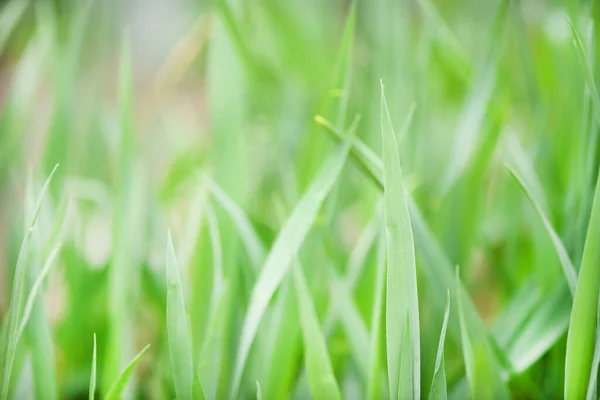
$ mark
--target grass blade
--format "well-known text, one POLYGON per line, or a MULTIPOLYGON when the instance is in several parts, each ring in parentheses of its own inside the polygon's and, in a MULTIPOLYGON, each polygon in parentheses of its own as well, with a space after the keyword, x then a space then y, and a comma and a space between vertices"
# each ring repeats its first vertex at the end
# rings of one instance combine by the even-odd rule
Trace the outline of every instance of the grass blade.
POLYGON ((311 226, 322 203, 340 175, 349 151, 349 144, 346 144, 332 156, 325 163, 281 230, 266 260, 253 290, 247 314, 244 323, 235 366, 232 390, 232 397, 236 397, 238 392, 247 357, 258 328, 259 323, 272 296, 289 269, 293 257, 300 248, 311 226))
MULTIPOLYGON (((596 323, 596 340, 593 358, 592 364, 592 368, 590 380, 588 385, 588 389, 587 393, 586 400, 592 400, 597 398, 597 377, 600 364, 600 313, 598 313, 596 323)), ((599 309, 600 307, 600 298, 599 300, 599 309)))
POLYGON ((202 345, 198 362, 198 376, 204 395, 207 400, 212 400, 217 398, 217 393, 219 378, 221 371, 221 362, 224 331, 230 294, 230 289, 227 282, 223 285, 217 305, 214 311, 206 333, 206 337, 202 345))
POLYGON ((147 344, 130 362, 120 374, 107 393, 104 400, 118 400, 122 398, 122 394, 133 371, 143 356, 148 350, 150 348, 150 344, 147 344))
POLYGON ((444 346, 446 334, 450 311, 450 293, 448 290, 447 295, 447 303, 440 335, 436 360, 431 389, 429 395, 429 399, 432 400, 436 399, 443 400, 447 399, 447 393, 446 378, 444 360, 444 346))
POLYGON ((96 381, 97 359, 97 348, 96 335, 94 332, 93 341, 93 352, 92 359, 91 372, 89 388, 89 397, 88 395, 89 400, 94 400, 96 388, 96 381))
POLYGON ((559 258, 563 273, 572 295, 574 295, 577 282, 577 273, 560 238, 553 228, 551 223, 545 214, 540 204, 535 198, 533 193, 529 188, 527 184, 521 176, 511 167, 508 164, 507 167, 510 173, 525 193, 537 212, 547 232, 551 239, 557 254, 559 258))
POLYGON ((179 273, 179 269, 174 250, 170 232, 169 230, 167 244, 166 269, 167 293, 167 322, 168 340, 176 394, 178 399, 185 400, 191 400, 194 383, 194 378, 191 342, 188 329, 188 325, 182 288, 179 273))
POLYGON ((403 387, 411 385, 413 389, 411 396, 416 399, 420 398, 420 366, 419 317, 415 258, 413 237, 396 141, 382 83, 381 88, 381 112, 384 182, 386 189, 384 193, 385 203, 385 218, 388 266, 386 308, 386 332, 390 397, 394 399, 401 393, 405 393, 403 387), (401 375, 401 370, 404 360, 409 360, 410 368, 401 375), (409 339, 404 338, 405 333, 410 335, 409 339))
POLYGON ((261 387, 259 382, 257 380, 256 385, 256 399, 258 400, 262 400, 262 392, 261 387))
POLYGON ((53 169, 46 180, 38 197, 34 208, 22 243, 20 249, 15 270, 11 296, 9 305, 6 338, 6 344, 4 348, 4 360, 2 360, 2 386, 0 395, 0 399, 6 400, 8 396, 11 379, 12 368, 18 344, 18 335, 23 305, 25 298, 25 288, 30 244, 33 230, 37 220, 41 206, 49 187, 51 181, 58 167, 58 163, 53 169))
POLYGON ((47 258, 41 271, 35 281, 28 296, 24 310, 22 319, 17 332, 16 340, 18 342, 24 331, 34 306, 34 303, 41 288, 42 284, 50 269, 54 264, 54 262, 61 248, 61 244, 58 244, 52 251, 47 258))
POLYGON ((590 378, 590 374, 594 345, 595 325, 589 321, 596 321, 598 306, 598 301, 600 282, 600 246, 597 245, 600 241, 600 180, 598 180, 596 186, 580 270, 570 320, 567 341, 567 347, 565 371, 565 396, 566 400, 585 398, 590 378))
POLYGON ((385 291, 386 269, 385 246, 384 235, 381 235, 378 243, 376 265, 377 265, 375 291, 375 299, 373 309, 371 325, 370 345, 369 372, 367 384, 367 398, 373 400, 382 398, 382 387, 380 379, 381 373, 381 351, 382 347, 381 338, 382 319, 385 291))
POLYGON ((294 280, 299 309, 302 334, 304 342, 304 348, 306 368, 308 373, 308 383, 313 397, 318 400, 330 400, 341 399, 341 394, 335 378, 328 353, 327 347, 314 307, 303 273, 300 266, 296 264, 293 269, 294 275, 294 280))

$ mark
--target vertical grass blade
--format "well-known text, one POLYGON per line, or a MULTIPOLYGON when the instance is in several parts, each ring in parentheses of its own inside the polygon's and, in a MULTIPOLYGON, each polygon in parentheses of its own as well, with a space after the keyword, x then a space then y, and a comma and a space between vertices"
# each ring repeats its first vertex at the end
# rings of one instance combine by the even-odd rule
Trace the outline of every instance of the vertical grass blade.
POLYGON ((388 263, 386 309, 386 332, 390 397, 395 400, 407 385, 413 387, 412 398, 420 399, 420 358, 419 317, 416 272, 414 245, 397 145, 385 97, 383 82, 381 88, 381 114, 383 167, 385 190, 384 194, 385 204, 385 220, 387 244, 387 257, 388 263), (401 375, 401 366, 404 360, 409 360, 411 367, 401 375), (408 339, 404 338, 405 332, 409 335, 408 339))
POLYGON ((567 400, 585 398, 590 378, 590 374, 594 345, 595 325, 589 321, 596 321, 600 281, 600 247, 597 243, 600 243, 600 180, 598 180, 596 186, 583 253, 568 331, 565 371, 565 396, 567 400))
MULTIPOLYGON (((590 380, 588 385, 588 389, 587 393, 586 400, 590 400, 597 399, 597 377, 600 364, 600 313, 598 313, 596 323, 596 339, 594 353, 593 357, 591 375, 590 380)), ((600 310, 600 298, 598 304, 600 310)))
POLYGON ((37 220, 42 203, 47 192, 51 181, 58 167, 58 163, 53 169, 46 180, 38 197, 34 208, 22 243, 20 248, 14 275, 13 283, 7 318, 8 318, 5 344, 4 349, 4 360, 1 360, 2 364, 2 370, 0 400, 6 400, 8 396, 12 370, 18 343, 18 336, 19 326, 21 319, 23 304, 25 300, 25 294, 29 253, 29 249, 33 230, 37 220))
POLYGON ((120 400, 130 377, 137 364, 139 363, 143 356, 148 350, 150 348, 150 344, 147 344, 129 363, 117 378, 117 379, 110 388, 105 397, 105 400, 120 400))
POLYGON ((207 400, 212 400, 217 399, 217 393, 219 378, 221 372, 222 360, 221 361, 225 325, 230 294, 230 289, 227 281, 220 292, 220 297, 217 305, 213 312, 200 353, 198 361, 198 376, 204 395, 207 400))
POLYGON ((91 371, 89 389, 89 393, 88 400, 94 400, 96 388, 96 382, 97 360, 97 346, 96 335, 94 332, 93 341, 93 351, 92 358, 91 371))
POLYGON ((259 382, 257 380, 256 385, 256 399, 258 400, 262 400, 262 392, 261 387, 259 382))
POLYGON ((558 257, 567 283, 572 295, 574 295, 577 282, 577 273, 571 262, 567 252, 562 242, 543 210, 539 203, 534 196, 533 192, 529 188, 527 184, 521 176, 511 167, 507 165, 507 167, 510 173, 525 193, 537 212, 547 232, 551 239, 558 257))
POLYGON ((170 232, 169 230, 167 244, 166 267, 167 295, 167 327, 169 348, 173 372, 173 376, 176 394, 178 399, 185 400, 191 400, 194 383, 194 379, 192 351, 184 300, 179 273, 179 269, 174 250, 170 232))
POLYGON ((382 387, 380 378, 382 369, 381 367, 382 361, 381 357, 382 347, 381 338, 382 340, 382 318, 385 292, 386 272, 385 244, 384 235, 381 235, 378 242, 376 261, 376 281, 374 294, 375 298, 373 309, 371 324, 370 343, 369 371, 367 385, 367 399, 374 400, 382 398, 382 387))
POLYGON ((346 144, 327 160, 281 230, 266 260, 252 293, 248 310, 244 322, 233 376, 232 397, 237 396, 243 372, 251 345, 257 332, 258 326, 268 304, 275 291, 288 271, 293 257, 300 248, 325 198, 330 191, 340 175, 349 151, 349 145, 346 144))
POLYGON ((441 331, 439 341, 435 365, 431 388, 429 395, 429 400, 443 400, 447 399, 447 393, 446 378, 444 360, 444 346, 446 334, 450 311, 450 293, 448 290, 447 295, 447 302, 441 331))
POLYGON ((300 322, 304 344, 305 362, 308 375, 308 382, 312 396, 317 400, 330 400, 341 399, 341 394, 335 378, 328 353, 326 342, 320 327, 319 323, 309 291, 302 271, 300 265, 296 264, 293 269, 294 275, 294 281, 300 316, 300 322))

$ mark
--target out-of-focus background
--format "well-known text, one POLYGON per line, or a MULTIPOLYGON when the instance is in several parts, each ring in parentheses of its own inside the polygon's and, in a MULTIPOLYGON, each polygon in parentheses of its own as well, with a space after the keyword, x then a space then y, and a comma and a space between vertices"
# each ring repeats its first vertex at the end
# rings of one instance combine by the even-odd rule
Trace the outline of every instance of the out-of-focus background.
MULTIPOLYGON (((342 133, 360 115, 355 135, 377 154, 381 154, 381 78, 396 133, 404 181, 419 211, 420 221, 414 221, 421 326, 422 394, 429 394, 446 297, 445 280, 434 272, 440 267, 453 276, 455 265, 460 265, 460 275, 506 373, 505 380, 515 398, 551 398, 562 397, 566 335, 571 301, 552 240, 532 203, 508 171, 507 164, 520 174, 561 240, 575 268, 580 266, 598 167, 598 128, 593 115, 594 106, 567 17, 579 31, 593 75, 597 76, 597 5, 586 1, 493 0, 489 1, 355 0, 355 24, 348 24, 350 1, 231 0, 43 1, 13 0, 0 3, 0 316, 6 320, 18 255, 34 200, 55 165, 59 164, 41 208, 32 239, 27 276, 28 289, 56 244, 63 244, 43 286, 15 356, 10 394, 15 398, 87 398, 95 332, 97 340, 98 393, 105 393, 120 370, 148 342, 152 346, 135 370, 124 396, 131 398, 175 398, 167 335, 165 261, 169 228, 178 260, 194 353, 199 352, 211 315, 214 266, 219 265, 234 294, 221 335, 221 364, 216 366, 218 399, 229 395, 243 322, 255 278, 243 235, 215 191, 221 190, 248 218, 267 254, 284 223, 338 144, 313 117, 321 115, 342 133), (412 106, 415 114, 405 135, 399 134, 412 106)), ((367 381, 359 350, 366 344, 352 332, 372 333, 380 231, 382 224, 381 191, 355 162, 349 159, 296 256, 305 271, 336 378, 345 398, 364 398, 367 381)), ((280 305, 285 279, 260 323, 257 338, 283 346, 276 355, 253 345, 242 379, 240 397, 253 399, 257 379, 267 399, 308 397, 302 337, 295 306, 280 305), (278 330, 277 318, 287 317, 286 330, 278 330)), ((465 370, 456 310, 452 304, 445 365, 449 392, 460 398, 465 392, 465 370)))

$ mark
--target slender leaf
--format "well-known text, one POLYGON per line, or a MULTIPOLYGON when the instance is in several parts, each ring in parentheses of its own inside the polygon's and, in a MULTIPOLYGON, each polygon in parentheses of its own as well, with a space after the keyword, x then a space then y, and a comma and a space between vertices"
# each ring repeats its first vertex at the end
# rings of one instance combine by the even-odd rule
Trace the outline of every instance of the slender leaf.
POLYGON ((51 181, 58 167, 58 163, 50 173, 44 184, 38 197, 34 208, 22 243, 20 248, 14 275, 12 290, 9 306, 6 339, 6 344, 4 348, 4 360, 2 360, 2 381, 0 399, 5 400, 8 398, 12 368, 18 344, 19 325, 21 321, 22 310, 25 299, 25 288, 30 244, 33 230, 37 221, 41 205, 48 190, 51 181))
POLYGON ((577 273, 571 262, 567 252, 561 240, 538 202, 522 177, 511 167, 507 165, 508 170, 525 193, 537 212, 547 232, 551 239, 558 257, 566 280, 572 295, 574 295, 577 282, 577 273))
POLYGON ((386 332, 390 397, 395 399, 402 393, 406 393, 403 387, 412 386, 411 396, 415 399, 420 399, 420 354, 419 319, 414 242, 395 136, 382 83, 381 92, 381 112, 384 184, 386 189, 384 193, 385 203, 385 224, 386 228, 388 271, 387 275, 386 320, 386 332), (412 367, 402 370, 402 365, 407 363, 412 367), (410 335, 409 340, 404 337, 405 333, 410 335))
POLYGON ((349 145, 346 144, 327 160, 281 230, 266 260, 253 290, 247 314, 244 323, 235 366, 232 393, 233 397, 237 396, 247 357, 258 328, 259 323, 272 296, 289 269, 290 264, 294 255, 300 248, 311 226, 322 203, 339 176, 343 167, 349 151, 349 145))
POLYGON ((261 387, 259 382, 257 380, 256 385, 256 399, 258 400, 262 400, 262 392, 261 387))
POLYGON ((432 383, 431 389, 429 395, 430 400, 438 399, 440 400, 447 399, 447 393, 446 378, 444 360, 444 346, 450 310, 450 293, 448 290, 447 295, 447 303, 440 335, 432 383))
POLYGON ((341 399, 341 394, 334 375, 324 336, 320 328, 319 323, 309 291, 302 271, 300 266, 296 265, 293 269, 294 275, 294 280, 298 302, 302 332, 304 343, 305 363, 308 374, 308 382, 312 396, 318 400, 330 400, 341 399))
POLYGON ((188 324, 183 293, 180 280, 179 269, 174 250, 170 232, 169 230, 167 244, 166 269, 167 293, 167 327, 169 347, 176 393, 178 399, 185 400, 191 400, 194 383, 194 377, 191 342, 188 329, 188 324))
POLYGON ((382 318, 385 295, 386 264, 384 235, 381 235, 377 246, 376 271, 376 280, 374 296, 375 296, 371 324, 369 368, 369 372, 367 384, 367 398, 373 400, 382 398, 382 387, 380 379, 382 367, 381 351, 383 347, 381 342, 382 318))
POLYGON ((107 393, 104 400, 118 400, 122 398, 122 394, 133 371, 143 356, 148 350, 150 348, 150 344, 147 344, 130 362, 120 374, 107 393))
POLYGON ((97 359, 97 349, 96 334, 94 333, 92 361, 91 367, 91 371, 89 389, 89 397, 88 395, 89 400, 94 400, 96 388, 96 381, 97 359))

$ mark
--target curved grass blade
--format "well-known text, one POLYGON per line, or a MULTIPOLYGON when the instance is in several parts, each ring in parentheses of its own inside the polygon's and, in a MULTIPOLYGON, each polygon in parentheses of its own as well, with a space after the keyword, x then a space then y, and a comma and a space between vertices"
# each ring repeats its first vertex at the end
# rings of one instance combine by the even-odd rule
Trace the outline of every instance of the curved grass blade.
POLYGON ((525 181, 511 166, 506 165, 507 169, 525 193, 536 210, 547 232, 551 239, 557 254, 559 258, 563 273, 572 295, 574 295, 577 282, 577 273, 560 238, 553 228, 551 223, 545 214, 543 210, 525 181))
POLYGON ((93 339, 93 354, 92 359, 91 372, 89 388, 89 397, 88 395, 89 400, 94 400, 96 388, 96 381, 97 359, 97 348, 96 335, 94 332, 93 339))
POLYGON ((596 186, 580 270, 570 320, 568 333, 565 372, 565 396, 566 400, 585 398, 590 379, 590 374, 594 345, 595 325, 589 321, 596 321, 598 308, 598 301, 600 282, 600 246, 597 245, 600 241, 600 178, 596 186))
POLYGON ((444 360, 444 346, 446 334, 450 311, 450 292, 447 290, 447 301, 439 342, 431 389, 429 395, 429 400, 437 400, 435 399, 443 400, 447 399, 447 393, 446 378, 444 360))
POLYGON ((382 83, 381 88, 381 115, 384 183, 386 188, 384 193, 385 203, 385 220, 387 243, 387 257, 388 263, 386 307, 386 333, 390 395, 393 399, 398 398, 399 393, 406 393, 402 387, 412 386, 411 396, 415 399, 420 399, 420 358, 419 317, 415 258, 413 237, 396 141, 382 83), (410 364, 410 368, 402 369, 402 363, 410 364), (408 339, 404 338, 405 333, 410 335, 408 339))
POLYGON ((237 228, 254 269, 258 272, 264 261, 266 253, 264 247, 251 223, 245 213, 222 188, 207 175, 202 175, 202 182, 228 214, 237 228))
POLYGON ((248 310, 244 323, 235 366, 232 390, 232 398, 237 396, 243 372, 248 354, 263 315, 268 304, 275 291, 288 271, 293 257, 302 245, 325 198, 337 180, 345 163, 349 150, 349 144, 346 144, 327 160, 281 230, 266 260, 252 293, 248 310))
POLYGON ((57 163, 46 180, 38 197, 29 222, 23 241, 20 248, 14 275, 12 290, 9 306, 6 339, 6 344, 4 348, 4 360, 2 360, 2 381, 0 397, 1 400, 6 400, 8 396, 11 379, 12 368, 18 343, 18 331, 22 313, 23 303, 25 299, 25 289, 27 274, 27 267, 29 255, 29 249, 33 230, 37 220, 42 203, 47 192, 51 181, 58 167, 57 163))
POLYGON ((150 344, 147 344, 130 362, 120 374, 107 393, 104 400, 119 400, 122 398, 122 394, 133 371, 136 366, 139 362, 143 356, 148 350, 150 348, 150 344))
POLYGON ((169 230, 167 244, 166 267, 167 295, 167 327, 169 348, 173 372, 173 376, 177 398, 183 400, 191 400, 194 383, 194 377, 191 342, 188 329, 188 325, 182 288, 179 273, 179 269, 174 250, 170 232, 169 230))
POLYGON ((41 288, 42 284, 50 269, 54 264, 54 262, 61 248, 60 242, 52 251, 47 258, 41 271, 35 281, 28 296, 24 310, 22 319, 19 326, 16 338, 17 343, 23 333, 31 315, 34 305, 34 303, 41 288))
POLYGON ((385 236, 381 235, 378 242, 376 264, 377 268, 376 272, 375 297, 372 316, 371 325, 369 366, 367 385, 367 398, 373 400, 382 398, 382 387, 380 378, 381 374, 381 351, 382 347, 381 340, 381 335, 383 307, 385 296, 386 269, 385 246, 385 236))
POLYGON ((333 372, 324 336, 323 336, 310 294, 302 271, 300 266, 296 264, 293 269, 297 300, 299 309, 302 334, 304 342, 305 363, 308 374, 308 383, 312 396, 317 400, 330 400, 341 399, 341 394, 333 372))

